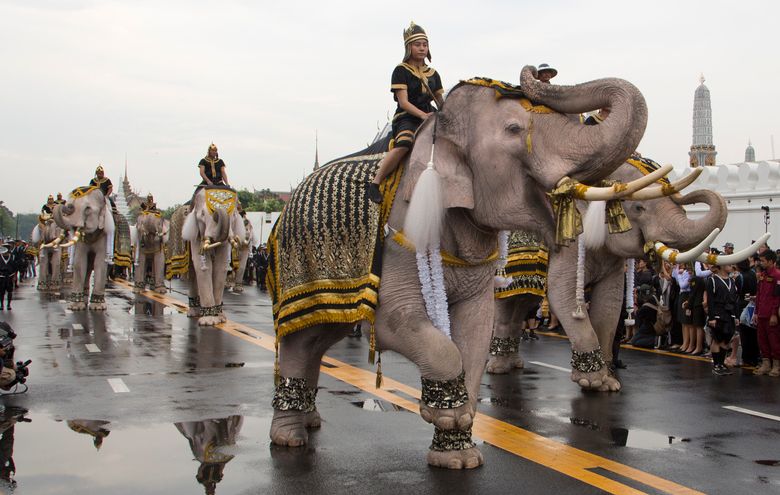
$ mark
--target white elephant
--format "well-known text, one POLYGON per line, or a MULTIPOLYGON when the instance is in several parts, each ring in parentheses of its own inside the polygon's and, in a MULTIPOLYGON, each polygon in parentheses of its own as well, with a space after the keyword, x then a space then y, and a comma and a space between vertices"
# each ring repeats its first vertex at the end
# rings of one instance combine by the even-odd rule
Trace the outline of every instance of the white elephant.
POLYGON ((33 230, 32 235, 32 244, 38 247, 38 252, 39 268, 37 289, 44 291, 59 291, 62 281, 62 272, 61 268, 62 260, 62 249, 59 244, 65 239, 64 231, 56 223, 51 215, 44 213, 39 216, 39 222, 33 230))
POLYGON ((165 293, 165 245, 168 241, 169 221, 163 218, 158 211, 144 211, 138 217, 133 238, 133 243, 135 250, 135 277, 134 292, 139 292, 145 289, 147 278, 147 269, 150 268, 153 282, 150 288, 159 293, 165 293))

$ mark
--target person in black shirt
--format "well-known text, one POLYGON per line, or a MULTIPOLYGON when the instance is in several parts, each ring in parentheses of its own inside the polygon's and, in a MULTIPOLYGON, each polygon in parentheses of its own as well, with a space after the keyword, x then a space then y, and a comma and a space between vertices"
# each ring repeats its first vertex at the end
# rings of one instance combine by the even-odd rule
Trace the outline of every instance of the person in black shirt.
POLYGON ((114 232, 113 211, 117 208, 112 198, 113 188, 111 180, 105 176, 105 172, 103 167, 100 165, 96 168, 95 177, 91 180, 89 185, 97 187, 103 192, 107 202, 106 220, 105 224, 106 240, 106 263, 113 264, 114 244, 114 232))
POLYGON ((396 66, 391 76, 391 91, 398 106, 392 120, 392 129, 393 141, 390 149, 380 163, 379 168, 373 180, 369 183, 367 192, 370 199, 376 203, 382 203, 382 196, 379 190, 379 185, 397 166, 412 147, 416 131, 423 121, 435 111, 431 104, 434 99, 439 109, 443 103, 443 88, 440 76, 435 70, 424 63, 426 59, 431 60, 427 36, 423 28, 413 23, 404 32, 405 55, 402 63, 396 66))
POLYGON ((43 213, 52 214, 54 206, 58 203, 55 203, 53 195, 49 195, 46 202, 41 209, 41 213, 43 213))
POLYGON ((208 149, 207 155, 201 159, 198 165, 200 175, 202 179, 201 185, 229 185, 224 161, 219 157, 217 146, 212 142, 208 149))
POLYGON ((710 330, 712 340, 710 348, 713 362, 713 373, 720 376, 733 374, 724 364, 726 354, 730 351, 729 344, 735 332, 737 317, 738 299, 737 284, 729 275, 732 265, 726 265, 720 266, 714 265, 710 267, 712 274, 705 282, 706 290, 707 324, 710 330))

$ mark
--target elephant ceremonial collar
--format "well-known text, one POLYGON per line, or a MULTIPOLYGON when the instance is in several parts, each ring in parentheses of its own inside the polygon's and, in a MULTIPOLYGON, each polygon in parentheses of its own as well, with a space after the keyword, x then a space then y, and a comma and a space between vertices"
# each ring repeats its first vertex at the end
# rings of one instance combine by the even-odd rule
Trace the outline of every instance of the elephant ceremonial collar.
MULTIPOLYGON (((498 249, 495 249, 486 259, 475 262, 469 262, 447 252, 442 250, 441 253, 442 262, 447 265, 461 267, 477 266, 495 262, 498 258, 498 249)), ((414 245, 400 230, 396 230, 388 226, 388 227, 393 233, 392 239, 400 246, 415 253, 416 249, 414 245)))

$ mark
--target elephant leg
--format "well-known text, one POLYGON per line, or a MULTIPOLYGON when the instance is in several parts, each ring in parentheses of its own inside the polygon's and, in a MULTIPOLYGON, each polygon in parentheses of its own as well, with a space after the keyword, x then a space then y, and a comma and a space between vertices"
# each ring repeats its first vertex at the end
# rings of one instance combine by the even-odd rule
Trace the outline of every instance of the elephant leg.
MULTIPOLYGON (((424 388, 429 384, 446 384, 458 382, 462 385, 463 365, 459 351, 454 342, 432 324, 427 314, 422 296, 415 256, 393 242, 388 242, 385 246, 382 283, 379 295, 379 304, 376 315, 376 336, 378 349, 395 351, 412 361, 420 370, 424 388)), ((423 419, 441 429, 448 430, 458 427, 466 428, 472 425, 474 410, 465 402, 455 407, 435 407, 432 402, 420 401, 420 413, 423 419)))
POLYGON ((524 368, 524 362, 519 353, 519 342, 522 325, 529 310, 540 303, 541 297, 528 294, 495 300, 496 309, 494 335, 491 341, 489 358, 486 371, 493 374, 505 374, 514 368, 524 368))
POLYGON ((39 256, 40 267, 40 271, 38 279, 37 290, 42 291, 46 291, 49 287, 48 266, 48 257, 46 254, 44 249, 41 249, 39 256))
MULTIPOLYGON (((612 347, 620 316, 623 299, 624 282, 625 278, 622 271, 618 270, 604 278, 592 286, 592 294, 589 312, 590 320, 596 332, 605 362, 609 365, 613 361, 612 347)), ((615 376, 610 375, 606 379, 600 390, 618 391, 622 387, 619 381, 615 376)))
POLYGON ((82 311, 86 309, 86 303, 87 285, 89 281, 87 277, 87 259, 88 253, 84 243, 78 243, 73 252, 73 268, 72 291, 70 295, 70 302, 67 308, 73 311, 82 311))
POLYGON ((274 411, 270 432, 271 439, 274 444, 292 447, 304 446, 308 441, 307 427, 320 427, 321 419, 316 409, 316 395, 322 357, 329 348, 349 333, 352 325, 320 325, 296 332, 283 338, 280 343, 279 354, 280 379, 276 388, 272 404, 274 411))
POLYGON ((49 257, 49 261, 47 264, 46 269, 51 271, 46 275, 49 281, 48 286, 51 291, 58 291, 61 286, 61 252, 58 250, 53 250, 49 257))
POLYGON ((188 272, 189 287, 188 296, 188 306, 187 317, 199 317, 201 313, 201 307, 199 295, 196 270, 195 271, 193 259, 190 264, 188 272))
POLYGON ((575 296, 576 280, 576 260, 576 245, 562 249, 557 256, 553 256, 550 261, 548 297, 551 309, 555 313, 569 338, 572 349, 572 380, 584 389, 600 390, 605 383, 609 375, 608 368, 604 362, 602 353, 597 336, 586 314, 584 318, 577 318, 572 315, 577 308, 575 296))
POLYGON ((107 273, 108 265, 99 249, 95 251, 95 255, 92 264, 92 269, 94 277, 94 283, 89 306, 90 310, 102 311, 106 310, 105 293, 105 289, 107 278, 107 273))
POLYGON ((133 292, 138 293, 142 292, 145 288, 145 276, 146 270, 147 256, 143 254, 139 254, 137 258, 136 263, 134 269, 134 285, 133 292))
POLYGON ((223 311, 223 298, 227 276, 228 264, 221 261, 229 257, 230 251, 230 245, 226 243, 225 245, 219 247, 213 259, 211 277, 211 284, 213 291, 213 295, 214 305, 217 309, 217 317, 220 323, 225 322, 226 318, 223 311), (222 248, 223 252, 218 251, 222 248))
POLYGON ((163 294, 168 292, 165 286, 164 277, 165 273, 165 263, 164 254, 162 250, 161 250, 155 254, 153 260, 153 269, 155 284, 154 288, 155 292, 163 294))

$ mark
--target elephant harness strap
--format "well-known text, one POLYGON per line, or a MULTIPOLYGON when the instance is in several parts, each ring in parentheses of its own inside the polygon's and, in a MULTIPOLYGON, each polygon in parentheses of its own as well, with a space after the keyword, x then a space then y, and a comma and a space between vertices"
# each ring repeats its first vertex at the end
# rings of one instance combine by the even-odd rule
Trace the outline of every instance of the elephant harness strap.
MULTIPOLYGON (((447 265, 457 267, 466 267, 484 265, 497 261, 499 256, 498 249, 496 249, 485 259, 474 262, 470 262, 462 259, 454 255, 442 250, 441 253, 442 262, 447 265)), ((400 246, 412 252, 416 252, 416 249, 413 243, 405 236, 401 230, 397 230, 387 225, 387 229, 391 232, 393 232, 392 239, 400 246)))

